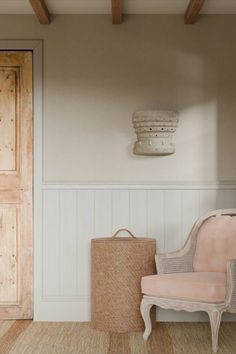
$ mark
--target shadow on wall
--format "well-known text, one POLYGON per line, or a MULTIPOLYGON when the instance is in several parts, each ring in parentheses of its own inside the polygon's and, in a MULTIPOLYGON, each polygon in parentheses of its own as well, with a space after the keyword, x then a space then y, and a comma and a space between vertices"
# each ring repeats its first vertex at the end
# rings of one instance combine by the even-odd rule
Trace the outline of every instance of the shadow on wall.
POLYGON ((236 149, 236 141, 233 137, 236 126, 236 101, 234 96, 236 85, 234 65, 236 57, 236 50, 232 46, 233 41, 232 28, 236 29, 236 25, 229 21, 212 18, 204 18, 192 27, 182 25, 182 16, 133 16, 120 27, 112 26, 106 16, 99 16, 95 18, 87 17, 78 20, 72 17, 66 31, 62 18, 55 21, 54 28, 45 42, 45 97, 46 102, 45 137, 45 181, 52 181, 124 182, 145 181, 153 182, 164 181, 211 181, 236 179, 236 167, 233 154, 236 149), (177 145, 176 154, 164 158, 134 156, 132 152, 133 144, 136 138, 131 121, 133 111, 145 109, 177 109, 180 113, 180 124, 174 138, 177 145), (55 38, 59 38, 63 46, 56 44, 55 38))

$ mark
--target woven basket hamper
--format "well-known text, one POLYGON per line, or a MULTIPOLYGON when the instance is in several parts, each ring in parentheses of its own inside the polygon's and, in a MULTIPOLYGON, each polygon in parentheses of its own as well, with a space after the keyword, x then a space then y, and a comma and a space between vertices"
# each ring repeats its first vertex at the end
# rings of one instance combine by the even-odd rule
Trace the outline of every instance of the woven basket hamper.
MULTIPOLYGON (((155 274, 155 263, 154 259, 156 252, 156 240, 149 238, 136 238, 128 229, 121 229, 116 232, 114 236, 109 238, 100 238, 92 239, 91 244, 91 320, 93 329, 120 333, 140 331, 144 330, 144 324, 140 312, 140 305, 142 297, 141 290, 141 277, 148 275, 155 274), (117 234, 121 231, 127 231, 132 237, 124 237, 116 238, 117 234)), ((155 306, 152 312, 153 321, 155 319, 155 306)))

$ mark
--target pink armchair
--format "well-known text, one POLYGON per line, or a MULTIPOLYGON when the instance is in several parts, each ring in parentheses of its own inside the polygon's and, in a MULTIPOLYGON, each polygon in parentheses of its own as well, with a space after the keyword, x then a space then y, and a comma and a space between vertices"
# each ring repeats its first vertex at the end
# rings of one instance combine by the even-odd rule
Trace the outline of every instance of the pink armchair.
POLYGON ((197 311, 205 311, 209 315, 212 333, 212 344, 214 354, 218 349, 218 335, 222 313, 225 312, 232 312, 236 314, 236 209, 224 209, 210 212, 196 221, 185 244, 182 249, 176 252, 156 255, 156 259, 157 271, 158 275, 154 275, 143 277, 141 282, 143 297, 141 304, 141 311, 145 326, 144 338, 146 341, 151 332, 150 308, 154 305, 167 309, 180 310, 192 312, 197 311))

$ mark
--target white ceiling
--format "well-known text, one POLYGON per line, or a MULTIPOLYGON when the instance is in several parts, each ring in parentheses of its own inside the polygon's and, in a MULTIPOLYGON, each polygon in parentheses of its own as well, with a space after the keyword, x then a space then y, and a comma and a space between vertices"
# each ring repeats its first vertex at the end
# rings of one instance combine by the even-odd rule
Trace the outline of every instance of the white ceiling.
MULTIPOLYGON (((53 14, 109 14, 111 11, 111 0, 45 0, 49 10, 53 14)), ((124 13, 135 14, 183 14, 187 7, 189 0, 123 0, 124 13)), ((201 12, 207 14, 236 14, 236 0, 206 0, 201 12)), ((33 12, 28 0, 0 0, 0 14, 32 14, 33 12)))

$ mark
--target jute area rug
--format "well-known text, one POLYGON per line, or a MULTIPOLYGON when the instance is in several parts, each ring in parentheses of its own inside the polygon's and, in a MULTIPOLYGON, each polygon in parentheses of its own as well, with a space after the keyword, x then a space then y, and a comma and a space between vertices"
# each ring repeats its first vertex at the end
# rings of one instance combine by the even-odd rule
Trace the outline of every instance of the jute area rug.
MULTIPOLYGON (((143 342, 142 333, 119 334, 95 331, 91 327, 89 323, 75 323, 35 322, 27 320, 19 320, 17 321, 0 321, 0 354, 89 354, 211 354, 211 336, 209 323, 158 323, 152 333, 147 343, 143 342)), ((236 354, 236 323, 222 323, 220 329, 218 354, 236 354)))

